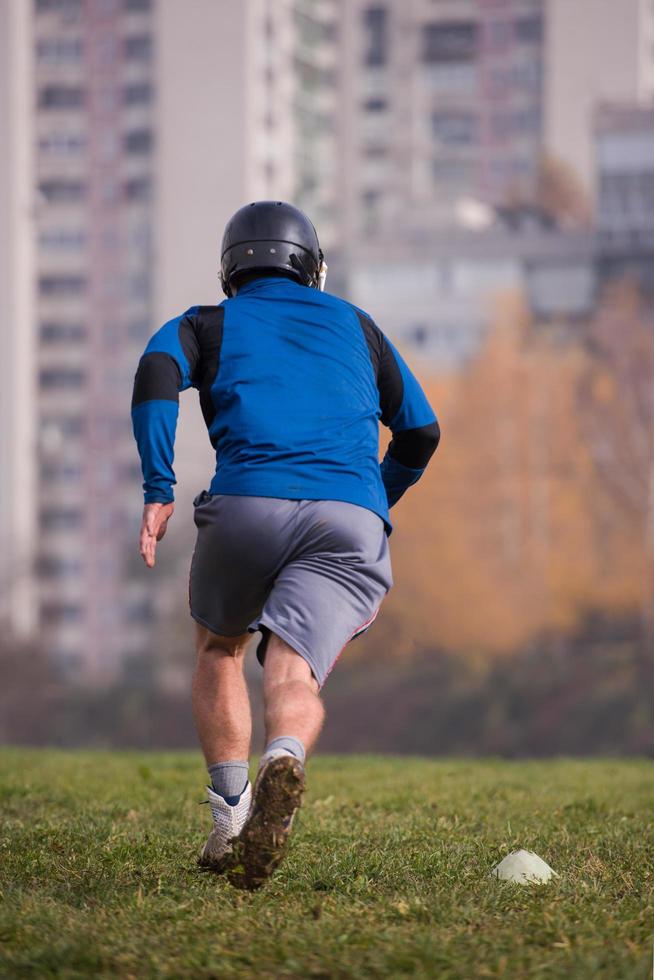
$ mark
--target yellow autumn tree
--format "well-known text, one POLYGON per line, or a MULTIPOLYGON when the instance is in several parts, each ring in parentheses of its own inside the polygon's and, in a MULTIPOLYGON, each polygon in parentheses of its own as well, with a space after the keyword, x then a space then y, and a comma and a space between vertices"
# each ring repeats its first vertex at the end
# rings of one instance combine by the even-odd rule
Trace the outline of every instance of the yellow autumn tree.
POLYGON ((442 425, 442 443, 422 480, 393 510, 394 534, 390 539, 396 585, 384 604, 383 635, 372 632, 361 641, 361 653, 374 649, 405 656, 422 649, 443 647, 462 654, 511 652, 526 645, 543 630, 572 630, 590 609, 625 610, 637 601, 639 578, 633 564, 633 544, 624 537, 620 520, 607 532, 605 517, 593 503, 600 493, 600 479, 589 445, 579 402, 580 384, 588 369, 588 353, 569 331, 565 337, 534 325, 519 295, 498 299, 494 327, 475 361, 460 375, 435 385, 423 378, 442 425))

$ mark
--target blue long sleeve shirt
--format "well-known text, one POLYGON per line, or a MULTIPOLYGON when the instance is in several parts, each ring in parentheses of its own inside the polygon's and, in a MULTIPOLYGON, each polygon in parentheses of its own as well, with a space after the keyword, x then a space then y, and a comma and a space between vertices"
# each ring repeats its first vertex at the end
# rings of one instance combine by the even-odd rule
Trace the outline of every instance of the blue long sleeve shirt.
POLYGON ((175 436, 180 391, 196 387, 212 446, 216 452, 216 467, 209 493, 280 497, 290 499, 340 499, 371 509, 384 520, 388 535, 392 529, 388 509, 420 478, 441 436, 437 419, 420 385, 397 350, 368 315, 340 298, 301 285, 285 277, 261 277, 242 285, 236 296, 211 307, 193 307, 164 325, 151 338, 138 364, 132 399, 132 421, 142 465, 145 503, 173 501, 175 436), (379 420, 394 434, 383 461, 379 462, 379 420))

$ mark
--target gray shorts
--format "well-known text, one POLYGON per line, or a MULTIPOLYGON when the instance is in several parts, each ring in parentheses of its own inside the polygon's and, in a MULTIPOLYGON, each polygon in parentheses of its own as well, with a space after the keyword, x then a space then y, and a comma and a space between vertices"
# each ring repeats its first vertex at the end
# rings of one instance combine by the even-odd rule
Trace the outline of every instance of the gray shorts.
POLYGON ((373 623, 383 599, 393 584, 388 539, 382 519, 371 510, 348 502, 214 494, 203 491, 194 498, 194 518, 198 533, 189 576, 189 601, 192 618, 219 635, 230 636, 261 630, 262 636, 256 654, 262 664, 270 630, 279 635, 307 661, 320 687, 347 643, 366 630, 373 623))

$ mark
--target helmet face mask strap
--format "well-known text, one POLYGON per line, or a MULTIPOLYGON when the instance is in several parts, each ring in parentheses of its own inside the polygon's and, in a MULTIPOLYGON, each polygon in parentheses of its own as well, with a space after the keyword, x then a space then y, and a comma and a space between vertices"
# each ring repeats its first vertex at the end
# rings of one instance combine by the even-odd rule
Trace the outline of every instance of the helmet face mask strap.
POLYGON ((294 252, 292 252, 289 257, 291 265, 296 268, 304 280, 306 285, 315 286, 316 284, 316 276, 312 274, 306 266, 301 256, 294 252))
POLYGON ((233 295, 233 291, 230 282, 237 264, 232 262, 232 266, 225 271, 224 267, 220 270, 219 276, 222 288, 226 295, 231 298, 233 295))

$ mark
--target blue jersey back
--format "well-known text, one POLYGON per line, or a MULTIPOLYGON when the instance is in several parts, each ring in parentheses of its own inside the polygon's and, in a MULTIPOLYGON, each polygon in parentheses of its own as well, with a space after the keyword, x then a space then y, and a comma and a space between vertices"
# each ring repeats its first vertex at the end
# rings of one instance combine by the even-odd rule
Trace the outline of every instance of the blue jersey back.
POLYGON ((209 491, 213 493, 236 493, 312 499, 340 499, 364 505, 387 517, 386 496, 379 470, 378 450, 379 396, 364 334, 354 309, 340 299, 283 279, 259 279, 244 286, 234 299, 226 300, 220 363, 211 393, 217 412, 209 430, 218 450, 217 469, 209 491))
POLYGON ((436 424, 436 418, 420 386, 397 351, 368 316, 345 301, 279 276, 252 280, 217 307, 195 307, 163 326, 151 339, 141 359, 135 380, 132 416, 143 467, 145 502, 172 500, 172 460, 179 391, 192 386, 199 390, 203 413, 216 454, 216 469, 209 489, 211 493, 282 497, 292 499, 332 499, 348 501, 375 511, 392 530, 387 509, 424 470, 423 454, 416 455, 416 445, 436 424), (379 464, 379 419, 398 434, 397 451, 379 464), (403 444, 400 433, 413 434, 403 444))

